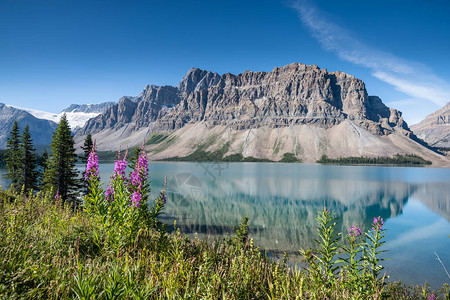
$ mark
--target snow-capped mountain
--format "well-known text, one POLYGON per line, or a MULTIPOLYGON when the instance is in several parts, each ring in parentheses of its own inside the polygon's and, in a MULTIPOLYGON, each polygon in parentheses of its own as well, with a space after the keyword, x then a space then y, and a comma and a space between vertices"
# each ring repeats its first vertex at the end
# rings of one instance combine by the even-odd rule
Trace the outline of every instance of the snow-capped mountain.
POLYGON ((16 120, 21 131, 27 124, 30 128, 30 131, 36 148, 42 148, 47 147, 51 140, 54 131, 63 114, 66 114, 67 119, 72 130, 72 132, 76 132, 80 128, 91 118, 95 117, 103 112, 114 104, 114 102, 106 102, 98 104, 85 104, 79 105, 73 104, 59 113, 54 113, 33 109, 19 107, 0 103, 0 149, 6 148, 6 140, 12 127, 13 122, 16 120))
POLYGON ((37 118, 47 120, 58 123, 63 114, 66 114, 67 119, 71 128, 74 132, 83 127, 86 122, 91 118, 95 117, 103 112, 114 104, 114 102, 106 102, 98 104, 83 104, 81 105, 73 104, 59 113, 58 114, 39 110, 19 107, 14 106, 10 105, 9 106, 17 109, 25 111, 37 118))
POLYGON ((36 148, 42 148, 39 146, 46 146, 50 143, 53 132, 57 125, 54 121, 43 118, 39 118, 24 110, 0 103, 0 149, 6 148, 6 140, 10 133, 14 121, 17 121, 21 131, 28 125, 36 148))

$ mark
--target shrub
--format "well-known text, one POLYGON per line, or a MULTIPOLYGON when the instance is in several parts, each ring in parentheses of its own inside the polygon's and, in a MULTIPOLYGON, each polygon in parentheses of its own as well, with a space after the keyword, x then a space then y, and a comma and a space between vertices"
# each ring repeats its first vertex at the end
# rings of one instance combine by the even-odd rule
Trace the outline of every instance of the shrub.
MULTIPOLYGON (((83 206, 86 213, 91 216, 100 224, 102 229, 106 234, 106 241, 110 246, 122 247, 126 245, 133 244, 139 231, 146 228, 155 228, 159 225, 156 218, 161 214, 166 201, 165 194, 164 188, 155 200, 153 206, 147 205, 148 195, 150 191, 147 181, 148 173, 148 161, 144 149, 142 149, 134 168, 127 178, 125 171, 127 166, 126 155, 123 158, 119 157, 115 162, 115 168, 108 187, 104 192, 100 186, 98 158, 96 154, 95 147, 93 147, 88 159, 85 175, 85 179, 88 184, 89 193, 84 198, 83 206)), ((100 244, 100 235, 96 241, 100 244)))

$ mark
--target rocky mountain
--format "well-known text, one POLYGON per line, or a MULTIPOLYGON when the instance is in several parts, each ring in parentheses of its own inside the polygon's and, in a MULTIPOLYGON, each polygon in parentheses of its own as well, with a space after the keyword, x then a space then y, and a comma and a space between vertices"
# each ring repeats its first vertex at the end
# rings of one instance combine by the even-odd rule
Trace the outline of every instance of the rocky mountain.
POLYGON ((306 162, 314 162, 325 153, 328 157, 351 156, 385 156, 400 153, 414 153, 434 161, 440 161, 443 157, 415 142, 416 138, 404 121, 399 111, 385 106, 379 97, 367 95, 364 82, 350 75, 340 72, 329 72, 316 66, 295 63, 279 68, 275 68, 270 72, 257 72, 247 71, 238 75, 228 73, 223 75, 194 68, 188 72, 177 87, 148 85, 138 97, 126 97, 100 115, 88 121, 78 132, 76 137, 79 144, 89 131, 95 136, 99 149, 114 150, 121 146, 141 144, 144 140, 148 142, 148 150, 154 159, 187 155, 198 149, 211 152, 220 151, 226 155, 235 154, 278 160, 287 152, 306 162), (155 132, 161 138, 148 141, 155 132))
POLYGON ((26 111, 37 118, 47 120, 58 123, 62 115, 66 114, 67 119, 71 128, 74 133, 80 128, 85 125, 86 121, 92 118, 97 116, 102 113, 108 108, 112 106, 115 102, 105 102, 98 104, 73 104, 59 113, 54 113, 32 109, 16 107, 15 108, 26 111))
POLYGON ((14 120, 17 120, 20 130, 23 130, 26 125, 29 126, 31 135, 33 139, 34 145, 37 148, 42 148, 39 146, 46 146, 50 143, 52 135, 57 125, 52 121, 37 118, 28 112, 17 108, 0 103, 0 149, 5 149, 7 138, 12 127, 14 120))
POLYGON ((62 112, 71 113, 98 113, 98 114, 102 113, 108 108, 114 105, 116 103, 114 102, 102 102, 104 103, 94 104, 72 104, 67 108, 63 110, 62 111, 62 112))
POLYGON ((429 115, 425 119, 419 123, 415 125, 411 126, 412 131, 420 138, 422 139, 432 146, 442 148, 450 148, 450 101, 444 107, 429 115))
POLYGON ((115 104, 115 102, 105 102, 98 104, 72 104, 67 108, 61 111, 58 115, 58 119, 63 115, 61 114, 66 114, 66 116, 73 132, 75 132, 85 125, 86 122, 90 119, 97 116, 102 113, 107 109, 115 104))

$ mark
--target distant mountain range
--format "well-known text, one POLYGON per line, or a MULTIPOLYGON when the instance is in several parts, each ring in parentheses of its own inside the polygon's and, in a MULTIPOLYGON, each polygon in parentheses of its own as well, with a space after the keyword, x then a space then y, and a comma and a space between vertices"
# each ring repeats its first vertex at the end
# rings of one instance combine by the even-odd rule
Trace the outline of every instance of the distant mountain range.
POLYGON ((100 150, 115 150, 121 147, 139 145, 145 141, 151 158, 156 159, 185 156, 202 151, 218 153, 222 156, 234 155, 278 160, 286 153, 291 153, 302 162, 314 162, 323 155, 333 158, 348 156, 391 156, 397 154, 415 154, 440 165, 450 165, 450 161, 443 156, 423 146, 404 121, 399 111, 385 106, 380 98, 368 95, 363 81, 342 72, 329 72, 316 66, 294 63, 283 67, 275 68, 270 72, 257 72, 247 71, 239 75, 227 74, 222 75, 193 67, 185 76, 177 87, 148 85, 137 97, 124 97, 101 114, 87 121, 84 127, 77 131, 76 140, 79 146, 88 132, 92 132, 100 150))
POLYGON ((417 136, 425 141, 429 144, 434 147, 443 148, 450 148, 450 101, 444 107, 429 115, 425 119, 419 123, 415 125, 411 126, 411 128, 417 136))
POLYGON ((55 122, 38 118, 32 114, 22 109, 20 109, 0 103, 0 149, 6 148, 6 142, 14 122, 16 119, 21 130, 27 125, 29 126, 31 135, 35 146, 39 147, 50 144, 51 136, 56 126, 55 122))
POLYGON ((53 132, 62 115, 66 114, 69 124, 74 132, 84 125, 87 120, 98 115, 114 104, 114 102, 106 102, 99 104, 87 104, 79 105, 73 104, 58 114, 31 109, 17 107, 0 103, 0 149, 6 148, 6 140, 12 127, 14 120, 17 120, 21 130, 27 125, 29 125, 34 144, 38 148, 42 148, 46 146, 50 143, 53 132))
POLYGON ((287 152, 303 162, 314 162, 323 155, 333 158, 352 156, 392 156, 396 154, 415 154, 442 166, 450 166, 450 159, 428 148, 421 138, 434 146, 448 147, 449 105, 413 127, 414 134, 402 118, 401 112, 385 106, 379 97, 368 95, 363 81, 342 72, 329 72, 316 66, 294 63, 268 72, 255 72, 249 71, 236 75, 228 73, 224 75, 196 68, 190 69, 177 87, 149 85, 137 96, 123 96, 117 103, 109 102, 98 104, 79 105, 73 104, 58 114, 0 104, 0 117, 3 121, 0 130, 0 148, 4 148, 13 120, 18 118, 19 126, 32 125, 35 143, 49 144, 54 129, 62 114, 66 114, 75 136, 77 147, 81 146, 87 133, 92 133, 99 150, 115 150, 144 143, 152 159, 161 159, 186 156, 205 152, 214 153, 223 157, 231 155, 279 161, 287 152))

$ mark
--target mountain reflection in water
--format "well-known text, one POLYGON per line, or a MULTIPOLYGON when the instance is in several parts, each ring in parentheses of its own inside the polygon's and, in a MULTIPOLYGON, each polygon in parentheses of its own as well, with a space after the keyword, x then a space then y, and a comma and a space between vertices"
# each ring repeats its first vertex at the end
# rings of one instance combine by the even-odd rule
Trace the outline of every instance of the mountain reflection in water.
POLYGON ((416 184, 367 181, 340 180, 336 179, 325 182, 309 179, 287 181, 279 178, 264 178, 230 179, 225 182, 221 181, 200 182, 186 174, 181 178, 177 178, 168 183, 168 200, 165 210, 167 219, 165 223, 170 223, 170 217, 175 219, 182 232, 212 235, 220 235, 233 232, 233 228, 239 223, 245 214, 250 218, 249 230, 257 245, 264 249, 276 251, 297 251, 301 247, 312 247, 315 230, 315 222, 316 212, 324 207, 334 212, 339 219, 337 229, 344 232, 354 224, 367 229, 374 217, 380 216, 387 220, 400 214, 409 197, 419 188, 416 184))

